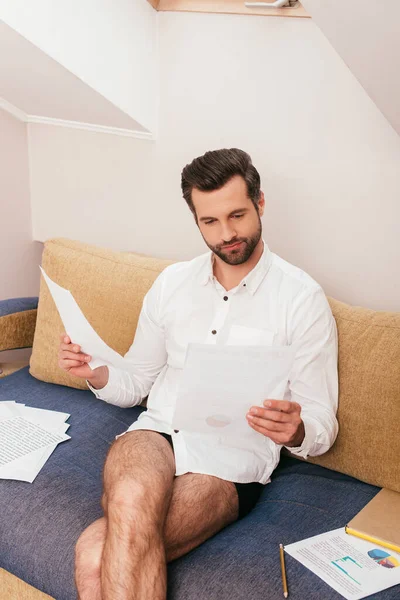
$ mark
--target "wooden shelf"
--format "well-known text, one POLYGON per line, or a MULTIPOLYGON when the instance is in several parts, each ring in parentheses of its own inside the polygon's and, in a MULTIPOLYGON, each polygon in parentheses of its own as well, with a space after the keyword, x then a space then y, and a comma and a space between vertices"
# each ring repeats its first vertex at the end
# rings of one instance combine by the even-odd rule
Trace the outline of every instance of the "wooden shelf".
POLYGON ((311 18, 300 3, 295 7, 273 8, 247 8, 244 3, 244 0, 148 0, 157 11, 198 12, 232 14, 243 14, 263 16, 303 18, 311 18))

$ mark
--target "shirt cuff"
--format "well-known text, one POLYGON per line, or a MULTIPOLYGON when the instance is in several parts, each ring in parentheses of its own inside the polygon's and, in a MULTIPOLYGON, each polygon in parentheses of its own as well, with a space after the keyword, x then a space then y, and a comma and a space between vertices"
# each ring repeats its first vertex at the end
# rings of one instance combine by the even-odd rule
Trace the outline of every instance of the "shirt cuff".
POLYGON ((90 384, 88 380, 85 381, 88 387, 94 394, 96 398, 103 400, 107 402, 118 396, 118 385, 119 379, 117 371, 114 367, 108 365, 109 377, 108 382, 103 388, 97 389, 93 388, 90 384))
POLYGON ((293 447, 285 446, 289 452, 293 454, 302 458, 306 459, 317 441, 320 431, 317 423, 308 419, 303 419, 305 434, 303 441, 301 445, 297 447, 293 447))

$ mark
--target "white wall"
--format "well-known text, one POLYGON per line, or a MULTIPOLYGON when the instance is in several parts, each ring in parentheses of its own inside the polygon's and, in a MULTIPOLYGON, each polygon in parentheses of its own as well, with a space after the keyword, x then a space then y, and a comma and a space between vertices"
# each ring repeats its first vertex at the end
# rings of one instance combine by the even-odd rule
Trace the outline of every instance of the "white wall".
POLYGON ((157 64, 157 13, 146 0, 57 0, 37 0, 30 2, 23 0, 0 0, 0 19, 42 50, 141 124, 145 128, 152 131, 156 130, 157 64))
POLYGON ((32 241, 31 222, 31 214, 29 194, 28 149, 27 141, 26 125, 0 109, 0 283, 0 299, 38 295, 39 290, 40 272, 39 267, 41 256, 42 244, 32 241))
POLYGON ((396 0, 373 1, 357 0, 302 0, 303 5, 342 58, 378 107, 400 135, 400 113, 399 109, 400 99, 400 2, 396 0))
POLYGON ((160 13, 160 105, 158 141, 150 142, 29 124, 31 146, 33 229, 36 240, 61 235, 122 250, 132 250, 177 259, 191 258, 206 249, 180 193, 180 170, 191 159, 209 149, 236 146, 248 150, 261 174, 267 203, 264 219, 264 236, 273 251, 307 271, 323 285, 326 293, 339 299, 377 309, 400 310, 399 246, 400 139, 311 20, 180 13, 160 13))

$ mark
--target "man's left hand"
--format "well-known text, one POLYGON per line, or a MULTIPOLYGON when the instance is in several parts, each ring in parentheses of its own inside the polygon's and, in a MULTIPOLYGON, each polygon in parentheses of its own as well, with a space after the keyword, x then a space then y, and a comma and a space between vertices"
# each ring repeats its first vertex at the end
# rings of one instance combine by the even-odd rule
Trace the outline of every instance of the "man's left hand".
POLYGON ((305 433, 304 424, 300 416, 301 411, 301 407, 298 403, 285 400, 280 400, 268 399, 263 402, 265 408, 258 406, 251 407, 246 417, 250 426, 255 430, 269 438, 277 444, 289 447, 297 447, 301 445, 304 439, 305 433))

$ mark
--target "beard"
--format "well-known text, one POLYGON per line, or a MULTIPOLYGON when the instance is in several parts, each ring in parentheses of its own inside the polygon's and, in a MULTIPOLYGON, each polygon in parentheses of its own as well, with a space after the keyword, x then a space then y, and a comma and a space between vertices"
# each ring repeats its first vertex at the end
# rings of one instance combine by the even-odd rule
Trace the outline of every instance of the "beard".
POLYGON ((239 265, 245 263, 252 255, 261 237, 262 229, 260 217, 258 217, 258 228, 250 237, 244 238, 242 237, 232 240, 227 244, 213 246, 208 243, 203 236, 205 242, 209 249, 228 265, 239 265), (224 246, 232 245, 239 242, 243 242, 239 247, 231 250, 224 250, 224 246))

